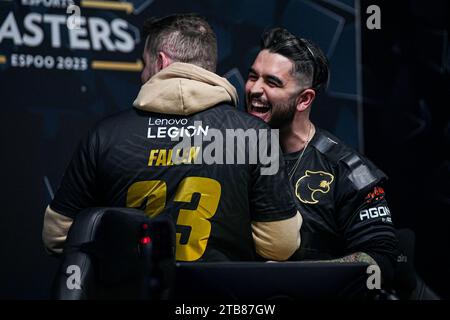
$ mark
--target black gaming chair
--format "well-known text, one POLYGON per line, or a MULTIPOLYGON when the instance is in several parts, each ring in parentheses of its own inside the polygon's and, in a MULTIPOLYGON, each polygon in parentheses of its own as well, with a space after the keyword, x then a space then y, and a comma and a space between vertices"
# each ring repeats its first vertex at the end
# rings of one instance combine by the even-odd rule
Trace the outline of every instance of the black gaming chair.
POLYGON ((67 300, 104 299, 164 299, 170 287, 174 265, 175 229, 172 220, 168 214, 161 214, 151 219, 145 216, 142 210, 124 208, 90 208, 79 213, 69 231, 60 266, 53 285, 53 298, 67 300))
POLYGON ((417 273, 414 266, 415 239, 415 235, 413 231, 409 229, 399 229, 397 232, 397 236, 401 253, 397 260, 396 275, 395 277, 396 281, 395 285, 396 289, 396 294, 403 300, 439 300, 441 299, 422 279, 417 273))

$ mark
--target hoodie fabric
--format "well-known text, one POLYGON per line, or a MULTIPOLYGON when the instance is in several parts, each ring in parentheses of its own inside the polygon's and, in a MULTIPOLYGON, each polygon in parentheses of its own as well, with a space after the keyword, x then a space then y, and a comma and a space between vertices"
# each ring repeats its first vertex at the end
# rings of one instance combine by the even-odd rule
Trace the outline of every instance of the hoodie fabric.
POLYGON ((176 62, 156 74, 146 83, 142 87, 136 99, 133 104, 136 108, 146 111, 166 114, 183 115, 190 115, 207 109, 221 103, 230 103, 237 107, 238 102, 238 98, 236 90, 226 79, 195 65, 176 62))

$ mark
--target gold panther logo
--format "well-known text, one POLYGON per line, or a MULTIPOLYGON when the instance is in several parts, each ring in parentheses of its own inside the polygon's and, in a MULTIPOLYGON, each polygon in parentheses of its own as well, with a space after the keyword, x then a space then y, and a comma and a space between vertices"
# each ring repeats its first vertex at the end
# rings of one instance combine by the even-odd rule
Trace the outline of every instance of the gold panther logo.
POLYGON ((301 202, 309 204, 315 204, 319 202, 315 197, 315 194, 318 192, 325 194, 330 191, 330 186, 334 180, 334 176, 329 173, 321 171, 314 171, 306 170, 305 175, 298 180, 296 184, 295 191, 296 195, 301 202))

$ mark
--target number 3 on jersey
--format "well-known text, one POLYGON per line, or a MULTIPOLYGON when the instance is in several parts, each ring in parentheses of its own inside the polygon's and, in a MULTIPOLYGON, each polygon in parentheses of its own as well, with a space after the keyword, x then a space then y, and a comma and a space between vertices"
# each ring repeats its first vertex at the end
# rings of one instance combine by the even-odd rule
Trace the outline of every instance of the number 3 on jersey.
MULTIPOLYGON (((216 213, 221 195, 221 186, 219 182, 211 178, 199 177, 187 177, 180 182, 174 197, 174 202, 182 202, 191 203, 192 197, 195 193, 199 193, 200 197, 198 205, 196 209, 181 209, 178 216, 177 225, 190 227, 191 229, 188 241, 184 244, 181 243, 181 233, 176 233, 176 259, 179 261, 194 261, 200 258, 205 251, 211 230, 211 225, 209 221, 216 213)), ((127 195, 127 207, 140 207, 146 199, 145 211, 148 216, 154 216, 162 212, 166 203, 167 186, 165 182, 160 180, 139 181, 130 186, 127 195)))

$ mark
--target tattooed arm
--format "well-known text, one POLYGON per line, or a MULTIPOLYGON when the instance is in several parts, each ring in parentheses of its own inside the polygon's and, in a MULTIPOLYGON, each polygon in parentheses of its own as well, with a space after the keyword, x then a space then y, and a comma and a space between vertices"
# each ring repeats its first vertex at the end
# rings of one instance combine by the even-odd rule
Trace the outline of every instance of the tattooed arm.
POLYGON ((318 262, 325 263, 327 262, 332 263, 359 262, 367 263, 370 265, 378 265, 376 261, 369 255, 363 252, 358 252, 339 258, 327 260, 308 260, 308 262, 318 262))
POLYGON ((372 257, 367 254, 363 252, 357 252, 352 254, 345 256, 341 258, 329 260, 331 262, 362 262, 367 263, 370 265, 377 265, 377 263, 372 257))

